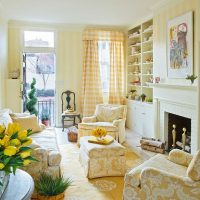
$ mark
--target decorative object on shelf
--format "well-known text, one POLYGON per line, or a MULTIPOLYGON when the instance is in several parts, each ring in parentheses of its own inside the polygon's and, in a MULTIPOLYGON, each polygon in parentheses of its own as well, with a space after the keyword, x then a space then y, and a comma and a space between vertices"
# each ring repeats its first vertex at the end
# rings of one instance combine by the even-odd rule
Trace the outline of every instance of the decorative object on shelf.
POLYGON ((18 69, 10 71, 10 75, 11 79, 18 79, 20 76, 20 71, 21 70, 18 69))
POLYGON ((197 76, 193 75, 187 75, 186 80, 190 80, 191 82, 191 84, 193 84, 195 79, 197 79, 197 76))
POLYGON ((176 130, 176 126, 174 123, 172 126, 173 130, 172 131, 172 138, 173 142, 172 146, 173 150, 176 146, 176 133, 177 135, 176 130))
POLYGON ((159 83, 160 81, 160 77, 155 77, 155 83, 159 83))
POLYGON ((128 95, 128 99, 134 100, 136 95, 136 90, 131 89, 128 95))
POLYGON ((32 131, 30 130, 22 130, 18 123, 11 123, 13 124, 8 124, 8 128, 7 129, 4 125, 0 125, 0 166, 1 178, 2 182, 0 184, 0 199, 8 183, 9 179, 9 175, 10 173, 14 173, 15 175, 16 169, 20 167, 25 166, 31 163, 31 161, 38 161, 33 157, 31 155, 32 149, 28 146, 32 143, 32 139, 29 137, 32 133, 32 131))
POLYGON ((42 110, 41 116, 41 120, 42 124, 46 125, 44 126, 49 126, 49 122, 50 118, 48 111, 49 110, 42 110))
POLYGON ((173 19, 168 22, 168 40, 167 44, 168 52, 168 77, 171 78, 185 78, 186 73, 187 74, 192 74, 193 72, 193 13, 192 11, 180 16, 173 19))
POLYGON ((143 93, 144 94, 140 94, 142 95, 140 96, 142 100, 142 102, 144 102, 146 98, 146 95, 143 93))
POLYGON ((31 90, 28 94, 29 99, 28 100, 27 104, 26 105, 27 110, 31 113, 29 114, 35 114, 37 117, 38 112, 36 108, 37 100, 36 90, 35 86, 36 84, 36 80, 34 77, 31 84, 31 90))
POLYGON ((153 99, 152 98, 148 98, 147 97, 146 102, 151 103, 153 102, 153 99))
POLYGON ((99 140, 100 141, 104 139, 104 138, 107 134, 107 133, 106 129, 101 128, 97 128, 92 130, 92 135, 96 137, 98 141, 99 140))
POLYGON ((43 172, 44 173, 41 173, 39 178, 35 181, 35 187, 38 194, 37 197, 38 200, 63 200, 64 198, 64 191, 72 185, 72 180, 69 178, 65 179, 63 176, 59 177, 53 177, 53 176, 43 172))
POLYGON ((141 141, 140 139, 141 148, 145 150, 151 151, 164 154, 165 152, 165 145, 166 143, 161 141, 158 139, 143 137, 142 137, 141 141))

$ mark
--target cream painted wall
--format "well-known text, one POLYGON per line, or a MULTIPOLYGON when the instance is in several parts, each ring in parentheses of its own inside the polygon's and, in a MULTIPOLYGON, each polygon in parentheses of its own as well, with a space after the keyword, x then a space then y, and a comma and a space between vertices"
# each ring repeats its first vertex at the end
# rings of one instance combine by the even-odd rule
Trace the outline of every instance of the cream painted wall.
POLYGON ((0 109, 4 107, 5 107, 5 81, 7 74, 7 23, 6 19, 4 19, 0 14, 0 109))
POLYGON ((160 76, 163 81, 167 83, 169 82, 172 83, 186 83, 188 82, 184 79, 169 79, 167 76, 167 45, 166 47, 167 41, 167 24, 168 20, 170 20, 174 18, 190 11, 194 11, 194 72, 197 76, 198 74, 199 62, 198 57, 199 59, 199 48, 197 44, 198 38, 199 17, 198 14, 198 0, 168 0, 166 4, 163 7, 155 9, 153 18, 154 22, 154 76, 160 76))
POLYGON ((73 90, 76 94, 76 99, 77 109, 79 112, 80 108, 81 82, 82 78, 82 27, 68 27, 59 25, 59 26, 40 24, 42 25, 32 24, 26 24, 14 22, 10 22, 8 30, 9 30, 8 39, 9 37, 9 56, 8 60, 9 66, 9 70, 17 69, 17 68, 21 69, 21 63, 22 41, 22 33, 24 29, 28 30, 32 29, 37 30, 51 30, 55 31, 56 39, 55 44, 56 42, 56 50, 55 48, 56 54, 56 125, 59 126, 61 125, 61 93, 66 90, 73 90))

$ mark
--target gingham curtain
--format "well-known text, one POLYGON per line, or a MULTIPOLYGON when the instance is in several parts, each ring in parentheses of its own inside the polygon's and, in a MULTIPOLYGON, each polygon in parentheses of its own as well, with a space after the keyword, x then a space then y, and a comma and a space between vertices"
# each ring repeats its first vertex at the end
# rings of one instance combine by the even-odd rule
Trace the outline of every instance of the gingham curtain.
POLYGON ((98 55, 98 41, 84 40, 84 45, 83 43, 84 48, 83 55, 84 53, 83 62, 83 71, 82 92, 82 110, 83 116, 90 116, 94 113, 96 105, 96 104, 103 103, 103 99, 101 83, 100 76, 100 71, 98 55))
POLYGON ((83 54, 83 71, 82 94, 82 107, 81 105, 83 116, 89 116, 93 114, 95 109, 96 105, 103 102, 103 98, 101 81, 100 74, 100 69, 98 53, 98 41, 109 41, 110 45, 110 78, 109 99, 109 103, 122 103, 124 95, 124 48, 123 50, 124 42, 124 34, 120 31, 116 31, 93 29, 86 29, 83 33, 83 47, 84 45, 83 54))
POLYGON ((109 92, 109 103, 112 104, 124 104, 124 95, 125 97, 124 90, 124 78, 125 74, 124 61, 124 45, 122 41, 111 41, 110 44, 110 73, 109 92))

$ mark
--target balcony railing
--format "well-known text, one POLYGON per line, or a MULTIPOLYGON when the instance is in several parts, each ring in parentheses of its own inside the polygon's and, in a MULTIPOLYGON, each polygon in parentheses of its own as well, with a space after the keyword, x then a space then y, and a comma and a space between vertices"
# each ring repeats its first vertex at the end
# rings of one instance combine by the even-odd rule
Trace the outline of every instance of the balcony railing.
POLYGON ((55 124, 55 101, 52 99, 48 99, 50 100, 38 100, 37 104, 38 108, 38 117, 41 122, 41 119, 42 113, 48 114, 49 118, 49 124, 50 126, 54 126, 55 124))

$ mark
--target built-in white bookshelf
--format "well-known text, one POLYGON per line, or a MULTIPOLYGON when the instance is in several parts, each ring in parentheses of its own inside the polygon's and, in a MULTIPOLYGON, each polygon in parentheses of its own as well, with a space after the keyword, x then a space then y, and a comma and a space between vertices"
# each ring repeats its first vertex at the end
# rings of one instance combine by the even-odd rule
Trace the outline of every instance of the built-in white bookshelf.
POLYGON ((153 78, 153 20, 151 19, 135 27, 128 30, 128 56, 127 61, 128 59, 127 68, 127 94, 128 92, 129 94, 130 90, 135 90, 137 91, 137 95, 141 95, 143 93, 147 96, 148 100, 153 98, 153 88, 147 83, 152 82, 153 78))

